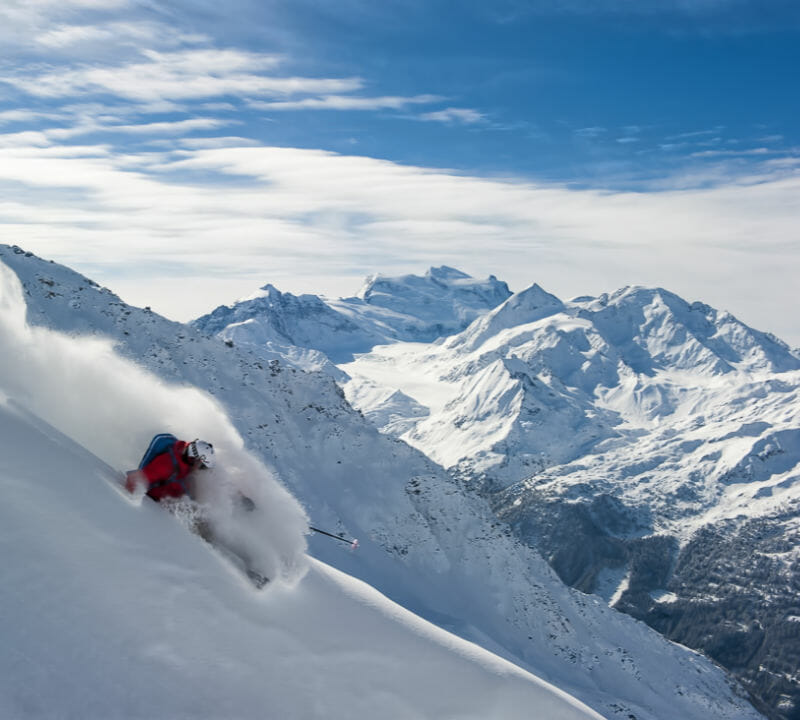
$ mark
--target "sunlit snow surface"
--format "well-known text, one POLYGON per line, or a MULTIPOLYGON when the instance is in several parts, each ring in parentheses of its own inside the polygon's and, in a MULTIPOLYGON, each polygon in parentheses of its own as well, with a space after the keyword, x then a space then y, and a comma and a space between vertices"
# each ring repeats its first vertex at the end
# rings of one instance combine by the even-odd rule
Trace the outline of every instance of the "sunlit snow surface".
POLYGON ((0 406, 0 552, 4 558, 0 569, 3 651, 0 655, 0 716, 7 718, 326 718, 559 718, 570 719, 599 717, 576 701, 515 666, 412 615, 361 582, 314 560, 304 578, 290 585, 278 582, 257 593, 236 571, 149 499, 138 506, 122 498, 113 485, 115 478, 102 462, 6 399, 0 406))

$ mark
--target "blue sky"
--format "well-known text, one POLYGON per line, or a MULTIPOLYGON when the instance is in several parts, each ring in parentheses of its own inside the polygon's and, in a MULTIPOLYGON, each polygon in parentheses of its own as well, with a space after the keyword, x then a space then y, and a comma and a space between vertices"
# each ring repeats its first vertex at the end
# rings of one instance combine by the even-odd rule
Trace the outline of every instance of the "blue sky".
POLYGON ((799 223, 800 8, 793 2, 734 0, 499 0, 489 3, 472 0, 258 0, 153 2, 148 0, 5 0, 0 12, 0 222, 5 240, 74 266, 134 302, 186 320, 271 282, 285 291, 352 294, 366 273, 418 272, 445 262, 482 277, 492 272, 519 290, 535 281, 562 297, 610 291, 627 284, 658 285, 732 311, 745 321, 800 346, 800 328, 790 312, 800 260, 799 223))

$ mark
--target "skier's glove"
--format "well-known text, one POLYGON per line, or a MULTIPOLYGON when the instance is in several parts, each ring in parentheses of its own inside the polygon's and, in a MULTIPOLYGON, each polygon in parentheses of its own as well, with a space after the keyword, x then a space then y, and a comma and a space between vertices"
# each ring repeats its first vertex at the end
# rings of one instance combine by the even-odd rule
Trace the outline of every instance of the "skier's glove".
POLYGON ((124 484, 125 488, 132 494, 136 494, 138 486, 146 487, 147 483, 145 478, 141 472, 137 470, 137 471, 128 471, 124 484))

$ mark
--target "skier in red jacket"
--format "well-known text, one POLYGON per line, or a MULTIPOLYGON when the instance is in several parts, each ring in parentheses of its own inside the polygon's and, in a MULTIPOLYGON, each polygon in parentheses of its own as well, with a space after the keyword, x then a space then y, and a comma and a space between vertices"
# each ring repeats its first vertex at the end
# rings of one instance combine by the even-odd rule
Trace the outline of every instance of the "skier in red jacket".
POLYGON ((196 469, 212 468, 215 463, 213 446, 205 441, 197 440, 190 442, 176 440, 167 450, 157 455, 140 469, 128 473, 125 484, 126 489, 133 494, 138 483, 147 486, 146 494, 158 502, 167 497, 178 498, 186 495, 195 499, 195 490, 192 473, 196 469))
MULTIPOLYGON (((162 434, 154 437, 138 469, 127 474, 125 486, 132 494, 140 484, 147 487, 146 495, 158 502, 166 498, 179 498, 187 495, 196 501, 195 485, 193 474, 195 470, 215 467, 214 447, 208 442, 197 440, 190 442, 181 441, 169 434, 162 434)), ((194 518, 193 531, 206 541, 239 559, 247 576, 258 589, 268 583, 268 578, 253 567, 250 555, 244 548, 237 547, 217 537, 211 522, 206 518, 194 518)), ((255 503, 248 497, 238 492, 239 506, 249 513, 255 509, 255 503)))

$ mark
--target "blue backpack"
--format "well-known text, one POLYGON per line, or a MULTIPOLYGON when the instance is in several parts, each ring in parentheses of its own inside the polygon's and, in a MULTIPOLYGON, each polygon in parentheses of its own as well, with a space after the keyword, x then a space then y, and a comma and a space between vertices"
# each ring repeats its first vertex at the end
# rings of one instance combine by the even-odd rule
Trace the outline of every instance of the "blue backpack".
POLYGON ((157 456, 169 450, 177 441, 177 437, 168 433, 162 433, 154 436, 149 445, 138 467, 140 471, 157 456))

